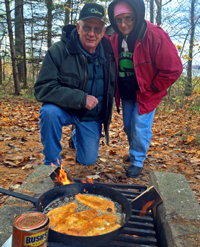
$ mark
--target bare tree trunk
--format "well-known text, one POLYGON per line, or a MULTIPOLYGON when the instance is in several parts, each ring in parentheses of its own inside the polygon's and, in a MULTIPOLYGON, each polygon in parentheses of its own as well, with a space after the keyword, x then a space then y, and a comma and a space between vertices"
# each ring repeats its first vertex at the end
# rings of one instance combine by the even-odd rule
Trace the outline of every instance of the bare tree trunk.
MULTIPOLYGON (((34 61, 34 54, 33 43, 33 39, 31 38, 31 46, 30 44, 31 50, 31 66, 32 76, 33 76, 32 80, 35 81, 35 76, 34 61)), ((31 1, 31 18, 32 16, 31 20, 32 18, 31 25, 31 36, 32 38, 34 34, 34 29, 33 18, 34 20, 33 15, 33 4, 31 1)))
MULTIPOLYGON (((2 71, 3 82, 4 80, 5 82, 5 67, 6 66, 3 66, 2 71)), ((3 65, 6 63, 5 62, 5 50, 2 55, 3 57, 2 56, 2 61, 3 65)), ((6 43, 6 40, 4 40, 4 42, 3 46, 5 47, 6 43)))
MULTIPOLYGON (((36 75, 34 60, 34 56, 35 54, 33 41, 34 33, 34 5, 32 1, 31 2, 30 4, 31 8, 31 23, 30 30, 31 38, 31 42, 30 46, 31 52, 30 61, 31 61, 30 65, 31 64, 29 72, 30 71, 31 71, 30 74, 30 79, 29 77, 30 81, 32 79, 32 81, 35 81, 35 73, 36 75), (31 77, 32 74, 32 78, 31 77)), ((45 25, 46 27, 46 22, 45 25)), ((45 28, 44 29, 45 31, 45 28)))
POLYGON ((6 13, 7 19, 8 29, 10 44, 11 55, 12 63, 13 73, 13 77, 15 89, 15 95, 19 95, 20 93, 20 87, 18 75, 17 63, 16 56, 16 51, 15 51, 13 35, 11 21, 10 8, 9 4, 9 0, 5 0, 6 9, 6 13))
POLYGON ((70 22, 70 12, 71 4, 71 0, 68 0, 65 4, 64 8, 65 6, 65 25, 69 24, 70 22))
POLYGON ((23 72, 24 74, 23 63, 23 36, 22 38, 23 33, 22 29, 23 23, 22 25, 23 19, 23 0, 15 0, 15 45, 17 61, 17 64, 19 76, 19 81, 23 82, 24 81, 24 77, 23 72))
POLYGON ((25 39, 25 35, 24 24, 23 27, 23 64, 24 74, 23 72, 24 76, 24 83, 23 87, 26 88, 27 88, 27 74, 26 59, 26 52, 25 39))
POLYGON ((3 73, 2 62, 1 53, 0 56, 0 85, 2 85, 3 81, 3 73))
POLYGON ((48 34, 47 41, 48 49, 52 44, 52 20, 53 18, 52 13, 52 9, 53 5, 52 0, 47 0, 48 17, 47 24, 47 30, 48 34))
POLYGON ((3 69, 2 62, 3 64, 1 53, 1 41, 3 40, 0 40, 0 85, 2 85, 3 81, 3 69))
POLYGON ((157 25, 161 25, 161 14, 162 0, 155 0, 155 2, 157 6, 157 10, 156 23, 157 25))
MULTIPOLYGON (((3 78, 3 82, 5 79, 5 66, 3 66, 3 69, 2 71, 3 75, 2 74, 3 78)), ((5 64, 5 54, 3 57, 3 65, 5 64)))
POLYGON ((73 10, 71 7, 70 18, 70 24, 75 25, 78 17, 79 9, 78 9, 80 4, 84 3, 83 2, 82 0, 78 1, 80 0, 70 0, 71 2, 71 6, 73 6, 73 10))
POLYGON ((192 0, 191 3, 191 32, 190 41, 189 52, 189 56, 187 68, 187 81, 185 85, 185 96, 188 96, 192 94, 192 66, 193 50, 193 42, 195 30, 194 17, 194 9, 195 1, 197 0, 192 0))
POLYGON ((150 0, 150 22, 153 23, 154 23, 154 0, 150 0))

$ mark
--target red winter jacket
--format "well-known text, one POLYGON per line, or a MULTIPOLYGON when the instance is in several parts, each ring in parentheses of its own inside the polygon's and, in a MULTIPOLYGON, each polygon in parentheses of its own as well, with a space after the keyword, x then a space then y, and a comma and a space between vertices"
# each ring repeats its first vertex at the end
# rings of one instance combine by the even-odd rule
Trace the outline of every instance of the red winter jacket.
MULTIPOLYGON (((138 37, 135 44, 133 58, 134 67, 137 80, 140 90, 136 92, 136 96, 139 106, 139 113, 142 114, 148 113, 154 110, 161 101, 163 97, 167 95, 167 90, 180 76, 183 70, 182 63, 178 55, 176 48, 171 41, 168 35, 162 28, 151 23, 147 21, 145 21, 138 37)), ((105 36, 110 42, 114 51, 116 61, 118 61, 118 35, 116 32, 110 33, 110 29, 108 26, 105 36)), ((116 92, 115 96, 117 108, 119 112, 120 99, 119 90, 118 92, 117 81, 116 83, 116 92)), ((118 64, 117 66, 117 75, 118 73, 118 64)))

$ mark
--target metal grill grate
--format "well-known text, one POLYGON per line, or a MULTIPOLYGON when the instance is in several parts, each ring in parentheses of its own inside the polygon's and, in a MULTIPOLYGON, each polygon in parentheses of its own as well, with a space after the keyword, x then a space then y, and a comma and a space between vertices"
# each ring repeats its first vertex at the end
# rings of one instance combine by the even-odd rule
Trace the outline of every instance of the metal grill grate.
MULTIPOLYGON (((126 225, 121 233, 114 240, 109 243, 105 244, 100 247, 154 247, 158 246, 157 244, 156 233, 154 229, 153 217, 151 212, 146 212, 145 216, 139 216, 140 211, 132 209, 132 215, 130 219, 126 225)), ((148 188, 145 186, 136 185, 118 184, 108 184, 96 182, 93 184, 98 184, 105 185, 117 190, 125 196, 131 202, 135 198, 141 193, 148 188)), ((49 239, 48 247, 71 247, 69 246, 56 243, 52 243, 50 237, 49 239)), ((80 182, 80 179, 74 179, 74 182, 80 182)))

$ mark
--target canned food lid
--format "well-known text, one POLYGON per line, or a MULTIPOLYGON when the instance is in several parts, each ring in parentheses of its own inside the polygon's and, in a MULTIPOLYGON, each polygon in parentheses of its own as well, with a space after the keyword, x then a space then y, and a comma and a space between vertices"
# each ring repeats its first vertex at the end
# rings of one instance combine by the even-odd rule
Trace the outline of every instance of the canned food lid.
POLYGON ((14 223, 15 227, 21 230, 25 230, 26 231, 30 230, 34 230, 43 226, 47 223, 48 219, 48 218, 45 214, 37 212, 33 212, 31 213, 24 213, 18 216, 14 219, 14 223))

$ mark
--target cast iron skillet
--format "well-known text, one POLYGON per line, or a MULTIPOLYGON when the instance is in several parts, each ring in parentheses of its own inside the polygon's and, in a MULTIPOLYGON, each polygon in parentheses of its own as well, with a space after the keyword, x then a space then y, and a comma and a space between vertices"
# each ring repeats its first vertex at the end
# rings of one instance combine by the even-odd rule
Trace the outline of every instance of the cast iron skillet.
POLYGON ((85 193, 86 191, 90 194, 102 195, 103 196, 109 198, 114 202, 116 202, 121 205, 122 211, 125 215, 125 223, 119 228, 109 233, 97 236, 84 237, 82 236, 74 236, 61 233, 55 231, 49 228, 49 236, 48 238, 49 242, 56 242, 72 246, 81 247, 88 247, 101 246, 104 244, 109 242, 119 235, 119 234, 125 226, 131 216, 132 211, 131 208, 131 204, 126 197, 119 192, 111 188, 107 187, 103 185, 96 184, 82 183, 74 183, 72 184, 59 186, 52 189, 46 192, 39 197, 39 199, 15 192, 14 192, 0 188, 0 193, 6 194, 15 197, 28 201, 32 202, 38 211, 43 212, 46 206, 50 204, 54 200, 64 197, 70 197, 75 195, 79 193, 85 193))

